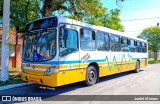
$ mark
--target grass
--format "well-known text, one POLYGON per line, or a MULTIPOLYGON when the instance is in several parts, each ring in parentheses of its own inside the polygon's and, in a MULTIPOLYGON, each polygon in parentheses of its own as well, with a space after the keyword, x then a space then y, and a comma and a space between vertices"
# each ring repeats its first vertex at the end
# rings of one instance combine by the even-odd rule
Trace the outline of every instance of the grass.
POLYGON ((154 61, 154 58, 149 58, 148 61, 149 65, 150 64, 160 63, 160 58, 157 58, 157 61, 154 61))
POLYGON ((23 83, 25 81, 21 81, 23 80, 19 77, 15 77, 13 78, 9 78, 9 80, 5 81, 0 81, 0 86, 3 86, 13 84, 23 83))
POLYGON ((0 86, 3 86, 13 84, 23 83, 25 81, 22 81, 21 77, 20 73, 21 75, 21 68, 9 68, 9 80, 5 81, 0 81, 0 86))

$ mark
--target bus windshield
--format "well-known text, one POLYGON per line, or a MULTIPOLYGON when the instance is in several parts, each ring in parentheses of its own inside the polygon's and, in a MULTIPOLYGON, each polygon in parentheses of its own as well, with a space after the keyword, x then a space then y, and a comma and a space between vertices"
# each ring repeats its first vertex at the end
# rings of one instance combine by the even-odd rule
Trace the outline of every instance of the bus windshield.
POLYGON ((56 29, 49 29, 47 30, 41 30, 25 33, 27 34, 24 34, 23 51, 22 58, 27 61, 44 61, 49 60, 55 57, 56 53, 56 29))

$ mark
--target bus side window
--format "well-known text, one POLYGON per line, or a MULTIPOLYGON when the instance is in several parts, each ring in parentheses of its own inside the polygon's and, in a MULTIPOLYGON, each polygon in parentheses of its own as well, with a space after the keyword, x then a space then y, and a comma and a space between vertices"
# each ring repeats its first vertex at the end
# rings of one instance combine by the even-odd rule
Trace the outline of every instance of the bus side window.
POLYGON ((121 51, 121 41, 120 36, 115 35, 111 34, 110 37, 111 51, 121 51))
POLYGON ((147 51, 146 43, 142 42, 142 46, 141 49, 143 53, 146 53, 147 51))
POLYGON ((147 44, 145 42, 145 54, 147 51, 147 44))
POLYGON ((97 31, 96 34, 96 46, 98 47, 96 47, 98 51, 103 51, 110 50, 109 36, 109 34, 97 31))
POLYGON ((68 31, 65 33, 68 35, 66 39, 62 38, 60 38, 60 56, 62 56, 62 57, 74 52, 78 50, 78 32, 75 30, 71 29, 67 29, 64 31, 68 31), (61 45, 61 44, 65 44, 66 45, 61 45))
POLYGON ((141 45, 140 41, 137 41, 136 48, 136 52, 140 53, 141 51, 141 45))
POLYGON ((135 52, 136 51, 135 44, 136 46, 135 41, 136 40, 130 39, 130 40, 130 45, 129 49, 130 47, 130 52, 135 52))
POLYGON ((121 37, 122 43, 121 41, 121 46, 122 52, 129 52, 128 39, 125 37, 121 37))
MULTIPOLYGON (((95 50, 95 35, 94 37, 95 33, 93 33, 91 29, 83 28, 83 36, 81 33, 80 40, 80 45, 82 50, 95 50)), ((80 30, 81 32, 81 29, 80 30)))

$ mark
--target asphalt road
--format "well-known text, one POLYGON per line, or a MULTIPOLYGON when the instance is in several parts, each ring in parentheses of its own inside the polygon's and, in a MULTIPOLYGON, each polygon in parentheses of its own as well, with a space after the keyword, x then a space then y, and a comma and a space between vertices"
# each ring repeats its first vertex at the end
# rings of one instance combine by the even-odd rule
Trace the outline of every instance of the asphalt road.
MULTIPOLYGON (((25 95, 23 96, 30 95, 38 96, 40 95, 44 96, 47 95, 43 100, 51 100, 55 99, 56 96, 54 95, 67 95, 66 98, 69 95, 160 95, 160 64, 151 64, 153 65, 149 65, 141 70, 139 73, 127 72, 100 78, 100 82, 94 85, 95 86, 86 87, 80 82, 81 83, 77 83, 63 86, 62 87, 54 88, 45 87, 37 85, 33 85, 29 86, 16 88, 3 91, 0 91, 0 95, 25 95)), ((65 103, 71 102, 69 101, 65 101, 65 103)), ((145 102, 144 102, 140 104, 145 104, 145 102)), ((117 104, 116 101, 115 104, 117 104)), ((103 102, 98 102, 101 103, 103 102)))

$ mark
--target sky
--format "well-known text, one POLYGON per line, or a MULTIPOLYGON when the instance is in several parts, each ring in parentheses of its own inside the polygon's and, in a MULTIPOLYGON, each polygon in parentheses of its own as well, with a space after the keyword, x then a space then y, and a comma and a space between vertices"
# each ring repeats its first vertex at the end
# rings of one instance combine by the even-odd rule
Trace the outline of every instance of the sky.
POLYGON ((143 29, 154 26, 157 26, 157 23, 160 23, 160 0, 128 0, 124 2, 119 4, 119 5, 116 4, 116 0, 101 0, 104 7, 108 8, 109 10, 117 8, 119 8, 121 11, 120 17, 122 25, 124 26, 126 34, 128 35, 137 36, 143 31, 143 29))

